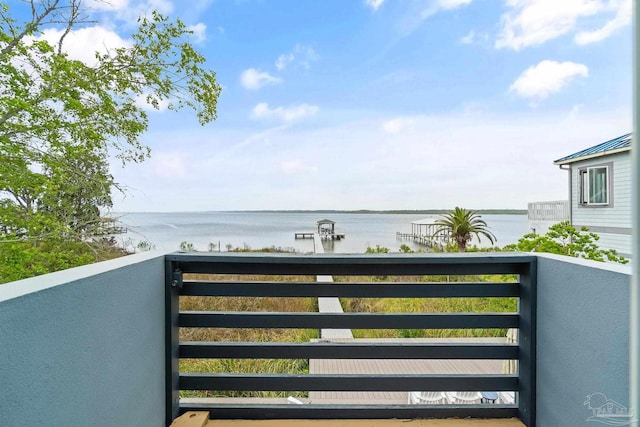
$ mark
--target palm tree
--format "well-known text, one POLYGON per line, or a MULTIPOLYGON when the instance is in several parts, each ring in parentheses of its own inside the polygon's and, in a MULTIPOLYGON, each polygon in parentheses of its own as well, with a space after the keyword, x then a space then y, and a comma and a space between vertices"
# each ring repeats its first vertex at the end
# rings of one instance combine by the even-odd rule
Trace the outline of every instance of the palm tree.
POLYGON ((435 223, 438 227, 435 232, 436 234, 440 232, 447 232, 456 243, 458 248, 458 252, 465 252, 467 244, 471 241, 473 234, 477 237, 479 242, 481 235, 487 237, 492 244, 497 240, 495 236, 489 229, 485 221, 481 219, 480 215, 475 211, 456 207, 456 208, 435 221, 435 223))

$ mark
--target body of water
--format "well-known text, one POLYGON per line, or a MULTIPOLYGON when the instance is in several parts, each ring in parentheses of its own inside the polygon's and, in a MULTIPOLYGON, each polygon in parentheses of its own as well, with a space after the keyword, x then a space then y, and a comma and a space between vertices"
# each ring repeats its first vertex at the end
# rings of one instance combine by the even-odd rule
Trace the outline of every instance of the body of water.
MULTIPOLYGON (((373 213, 369 214, 339 213, 241 212, 136 213, 115 214, 129 231, 118 238, 131 247, 142 241, 148 241, 159 251, 176 251, 182 241, 194 244, 197 250, 207 251, 210 243, 219 244, 224 252, 227 246, 256 249, 273 246, 294 249, 300 252, 313 252, 313 239, 294 239, 294 232, 313 232, 316 228, 316 222, 325 218, 335 221, 335 231, 347 235, 343 241, 325 241, 325 251, 339 253, 364 253, 367 247, 384 246, 395 252, 404 244, 416 249, 422 247, 410 241, 400 241, 396 239, 396 232, 411 233, 411 222, 429 218, 437 218, 439 215, 373 213)), ((482 216, 498 240, 496 245, 503 246, 515 242, 528 231, 527 216, 523 215, 486 215, 482 216)), ((483 238, 481 246, 487 246, 489 242, 483 238)))

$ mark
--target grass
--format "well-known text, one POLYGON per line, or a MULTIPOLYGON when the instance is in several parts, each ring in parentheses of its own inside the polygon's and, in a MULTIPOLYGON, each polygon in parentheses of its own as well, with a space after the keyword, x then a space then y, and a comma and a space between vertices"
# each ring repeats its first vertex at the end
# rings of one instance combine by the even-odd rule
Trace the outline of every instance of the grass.
MULTIPOLYGON (((493 312, 517 312, 517 298, 340 298, 344 312, 394 313, 441 313, 476 312, 480 313, 493 312)), ((352 331, 354 338, 437 338, 460 337, 505 337, 507 329, 361 329, 352 331)), ((492 282, 508 283, 516 281, 514 275, 460 276, 436 276, 352 277, 340 276, 334 277, 334 281, 357 282, 377 281, 394 282, 455 283, 476 282, 487 282, 487 287, 492 282)))
MULTIPOLYGON (((268 312, 317 312, 317 299, 313 298, 247 297, 201 297, 185 296, 180 298, 180 309, 191 311, 245 311, 268 312)), ((227 373, 256 373, 301 374, 308 373, 309 363, 307 359, 180 359, 180 372, 227 373)), ((180 328, 180 341, 258 342, 305 342, 318 337, 318 330, 292 329, 206 328, 180 328)), ((277 281, 314 282, 316 277, 306 276, 270 276, 248 275, 185 275, 185 280, 240 281, 277 281)), ((291 396, 304 397, 307 393, 299 392, 226 391, 181 391, 181 397, 284 397, 291 396)))
MULTIPOLYGON (((517 308, 517 298, 342 298, 341 303, 346 312, 442 313, 447 312, 515 312, 517 308)), ((244 311, 267 312, 317 312, 317 298, 245 297, 186 297, 180 297, 180 309, 191 311, 244 311)), ((309 369, 308 359, 180 359, 180 371, 198 373, 252 373, 305 374, 309 369)), ((305 342, 318 337, 318 330, 281 329, 208 328, 180 328, 180 341, 265 342, 305 342)), ((353 330, 354 338, 431 338, 454 337, 505 337, 506 329, 442 329, 436 330, 422 329, 376 330, 353 330)), ((410 276, 382 277, 334 276, 335 282, 411 282, 438 283, 487 282, 487 287, 493 282, 515 282, 515 276, 496 275, 492 276, 410 276)), ((185 275, 186 280, 235 281, 276 281, 315 282, 315 276, 208 275, 185 275)), ((269 397, 306 396, 305 392, 219 391, 181 391, 182 397, 269 397)))

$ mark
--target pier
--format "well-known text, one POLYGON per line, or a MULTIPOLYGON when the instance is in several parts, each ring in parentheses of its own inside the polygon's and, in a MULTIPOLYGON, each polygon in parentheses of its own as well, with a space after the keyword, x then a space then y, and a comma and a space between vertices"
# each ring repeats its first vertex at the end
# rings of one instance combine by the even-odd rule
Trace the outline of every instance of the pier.
MULTIPOLYGON (((322 313, 343 313, 343 309, 339 298, 335 297, 318 297, 318 311, 322 313)), ((350 329, 320 329, 320 337, 322 340, 331 339, 354 339, 350 329)), ((317 254, 323 254, 324 250, 319 234, 315 233, 314 236, 314 252, 317 254)), ((330 275, 318 275, 315 280, 319 283, 333 283, 333 277, 330 275)))
POLYGON ((439 227, 435 222, 435 220, 430 218, 423 220, 411 222, 413 232, 409 233, 396 232, 396 236, 397 240, 409 240, 427 247, 443 249, 451 240, 449 233, 442 230, 438 231, 439 227))
POLYGON ((313 239, 315 234, 317 234, 314 232, 296 232, 295 235, 295 239, 306 239, 308 238, 313 239))

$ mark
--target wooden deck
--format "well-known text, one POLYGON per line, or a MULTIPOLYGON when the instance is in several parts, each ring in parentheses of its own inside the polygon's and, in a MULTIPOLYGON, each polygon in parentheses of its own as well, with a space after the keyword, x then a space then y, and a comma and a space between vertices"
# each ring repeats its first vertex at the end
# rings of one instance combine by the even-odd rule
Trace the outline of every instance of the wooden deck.
MULTIPOLYGON (((310 374, 494 374, 502 373, 502 360, 410 360, 370 359, 312 359, 310 362, 310 374)), ((294 420, 209 420, 207 424, 197 424, 198 426, 270 427, 291 427, 303 425, 310 427, 397 427, 406 426, 408 422, 413 427, 525 427, 519 419, 420 419, 322 420, 294 420)), ((318 404, 383 405, 408 404, 408 392, 325 392, 311 391, 308 398, 302 397, 296 398, 304 404, 318 404)), ((434 343, 459 342, 474 343, 480 342, 489 343, 505 343, 507 338, 439 338, 395 339, 353 339, 345 338, 323 339, 321 341, 342 342, 371 342, 382 343, 397 342, 434 343)), ((289 403, 286 398, 181 398, 184 403, 284 404, 289 403)))
MULTIPOLYGON (((419 360, 363 359, 311 359, 309 368, 311 374, 498 374, 502 373, 503 360, 419 360)), ((341 403, 346 404, 407 404, 409 390, 405 392, 355 392, 315 391, 309 392, 309 399, 310 403, 325 404, 341 403)), ((377 343, 394 342, 416 342, 420 343, 435 342, 467 342, 504 343, 506 338, 471 338, 393 339, 350 339, 336 338, 328 341, 335 342, 373 342, 377 343)))
POLYGON ((294 238, 297 239, 306 239, 308 238, 313 239, 314 237, 315 232, 297 232, 295 233, 294 234, 294 238))

